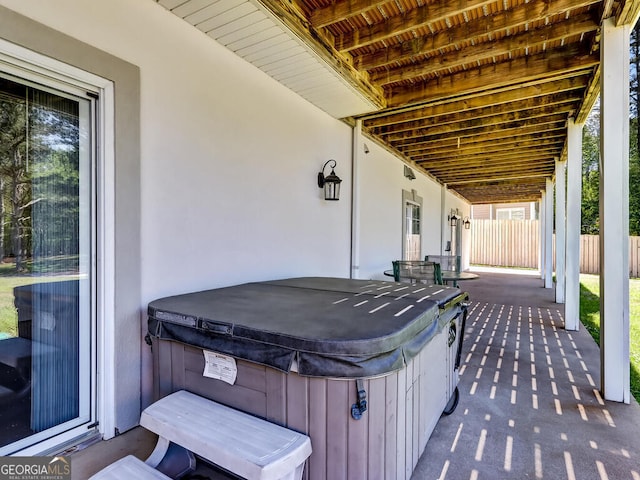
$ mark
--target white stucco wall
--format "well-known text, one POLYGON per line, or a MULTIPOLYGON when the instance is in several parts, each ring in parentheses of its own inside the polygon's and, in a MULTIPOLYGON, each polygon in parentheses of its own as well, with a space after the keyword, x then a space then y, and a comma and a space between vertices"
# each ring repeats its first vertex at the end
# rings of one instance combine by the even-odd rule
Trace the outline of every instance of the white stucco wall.
POLYGON ((359 278, 384 279, 383 272, 392 268, 391 262, 402 258, 403 233, 402 228, 403 207, 402 192, 416 190, 416 194, 423 198, 422 237, 422 257, 427 254, 440 254, 441 186, 431 179, 413 169, 417 179, 410 180, 404 176, 404 164, 384 149, 366 138, 364 142, 369 148, 369 153, 361 156, 359 164, 360 178, 360 192, 362 200, 360 204, 360 231, 361 241, 359 278))
MULTIPOLYGON (((0 4, 139 67, 141 80, 140 237, 141 256, 127 261, 140 262, 141 282, 139 310, 141 334, 145 328, 147 302, 164 296, 257 280, 309 275, 349 277, 351 254, 351 128, 313 106, 150 0, 114 0, 91 3, 90 9, 82 0, 0 0, 0 4), (337 160, 336 172, 343 180, 340 202, 325 202, 316 183, 317 173, 328 158, 337 160)), ((443 211, 440 186, 416 171, 417 177, 413 182, 403 177, 403 163, 369 140, 370 152, 360 162, 360 278, 380 278, 392 260, 401 257, 402 191, 415 189, 424 201, 422 253, 440 253, 442 214, 452 208, 469 209, 458 198, 447 194, 443 211)), ((123 379, 141 351, 142 404, 149 402, 151 361, 148 348, 141 344, 141 338, 129 338, 117 347, 130 352, 125 366, 119 357, 113 360, 123 379)), ((137 415, 132 399, 141 392, 132 390, 119 395, 129 399, 119 429, 131 427, 137 415)))
POLYGON ((316 183, 316 176, 325 161, 332 158, 339 162, 335 172, 342 178, 342 198, 350 198, 351 128, 333 119, 150 0, 95 2, 89 10, 77 0, 43 1, 1 1, 3 5, 141 67, 142 302, 165 295, 259 279, 311 274, 349 276, 349 227, 350 210, 348 201, 325 202, 316 183))

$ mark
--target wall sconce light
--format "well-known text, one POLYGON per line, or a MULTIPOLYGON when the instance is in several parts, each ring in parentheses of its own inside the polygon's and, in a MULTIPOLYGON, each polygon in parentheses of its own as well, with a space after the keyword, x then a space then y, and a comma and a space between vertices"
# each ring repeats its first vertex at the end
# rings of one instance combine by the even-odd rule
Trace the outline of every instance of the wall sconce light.
POLYGON ((466 230, 470 229, 471 225, 471 223, 469 218, 467 215, 463 221, 464 227, 466 230))
POLYGON ((410 180, 412 180, 416 178, 416 177, 412 169, 406 165, 404 167, 404 176, 410 180))
POLYGON ((454 214, 453 214, 448 217, 448 218, 450 222, 450 226, 452 227, 456 227, 457 226, 457 222, 460 217, 459 217, 454 214))
POLYGON ((324 165, 321 172, 318 173, 318 187, 324 189, 325 200, 332 200, 336 201, 339 200, 340 184, 342 181, 335 173, 334 169, 337 164, 335 160, 329 160, 324 165), (334 163, 331 167, 331 172, 328 176, 324 177, 324 171, 327 165, 332 162, 334 163))

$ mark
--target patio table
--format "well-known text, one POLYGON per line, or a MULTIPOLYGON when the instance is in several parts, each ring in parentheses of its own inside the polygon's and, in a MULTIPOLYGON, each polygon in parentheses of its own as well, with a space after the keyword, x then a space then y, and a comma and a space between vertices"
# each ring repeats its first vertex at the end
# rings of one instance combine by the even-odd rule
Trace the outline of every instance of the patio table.
MULTIPOLYGON (((480 275, 470 272, 458 272, 446 270, 442 270, 441 273, 442 279, 445 283, 452 282, 453 286, 457 287, 457 282, 462 281, 478 279, 480 275)), ((432 275, 430 275, 428 279, 423 277, 418 273, 411 275, 410 279, 417 281, 432 280, 432 275)), ((394 273, 393 270, 385 270, 384 273, 385 276, 394 277, 394 273)))

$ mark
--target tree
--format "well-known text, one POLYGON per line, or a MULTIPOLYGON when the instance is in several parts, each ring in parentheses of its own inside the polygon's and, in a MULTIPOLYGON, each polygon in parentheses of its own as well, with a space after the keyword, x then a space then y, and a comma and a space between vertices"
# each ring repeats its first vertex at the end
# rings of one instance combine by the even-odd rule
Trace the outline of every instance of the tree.
MULTIPOLYGON (((630 74, 629 161, 629 235, 640 235, 640 79, 640 23, 631 31, 630 46, 630 74)), ((583 175, 582 218, 582 233, 589 234, 599 234, 599 175, 600 167, 599 134, 600 123, 599 104, 596 105, 585 125, 583 132, 583 175)))
POLYGON ((582 226, 581 233, 586 234, 597 234, 599 231, 599 163, 600 159, 599 144, 599 135, 600 121, 599 104, 596 104, 583 129, 582 177, 582 226))
MULTIPOLYGON (((16 257, 16 269, 20 272, 24 267, 21 255, 22 251, 20 226, 22 221, 20 206, 26 190, 22 177, 20 166, 24 164, 27 150, 26 143, 27 136, 26 121, 26 101, 10 91, 0 96, 0 210, 1 238, 4 239, 5 214, 9 216, 10 234, 11 243, 9 250, 13 252, 16 257), (5 208, 5 202, 7 202, 9 208, 5 208)), ((0 250, 4 258, 5 249, 3 244, 0 250)))
POLYGON ((630 134, 629 159, 629 231, 630 235, 640 235, 640 123, 639 119, 640 115, 640 23, 637 23, 631 33, 630 44, 630 124, 629 130, 630 134))
POLYGON ((15 256, 17 271, 27 270, 27 260, 35 255, 42 259, 56 255, 78 255, 79 175, 79 131, 77 102, 69 100, 0 78, 0 260, 8 251, 15 256), (9 236, 4 233, 5 223, 9 226, 9 236))
MULTIPOLYGON (((638 118, 640 97, 640 80, 637 75, 640 71, 640 23, 638 23, 631 32, 630 37, 630 108, 631 118, 638 118)), ((630 132, 635 132, 635 142, 631 144, 635 146, 636 152, 640 151, 640 145, 637 144, 640 142, 640 123, 636 122, 631 126, 630 132)))

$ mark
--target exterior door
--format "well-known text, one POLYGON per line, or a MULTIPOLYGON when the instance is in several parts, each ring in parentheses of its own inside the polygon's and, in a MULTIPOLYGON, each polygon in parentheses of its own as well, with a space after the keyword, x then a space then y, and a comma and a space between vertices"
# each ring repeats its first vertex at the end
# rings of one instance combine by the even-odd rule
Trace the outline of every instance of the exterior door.
POLYGON ((95 210, 94 135, 95 97, 75 87, 27 72, 22 76, 2 70, 0 65, 0 455, 10 454, 74 429, 86 432, 88 426, 95 422, 95 241, 96 233, 95 210))

